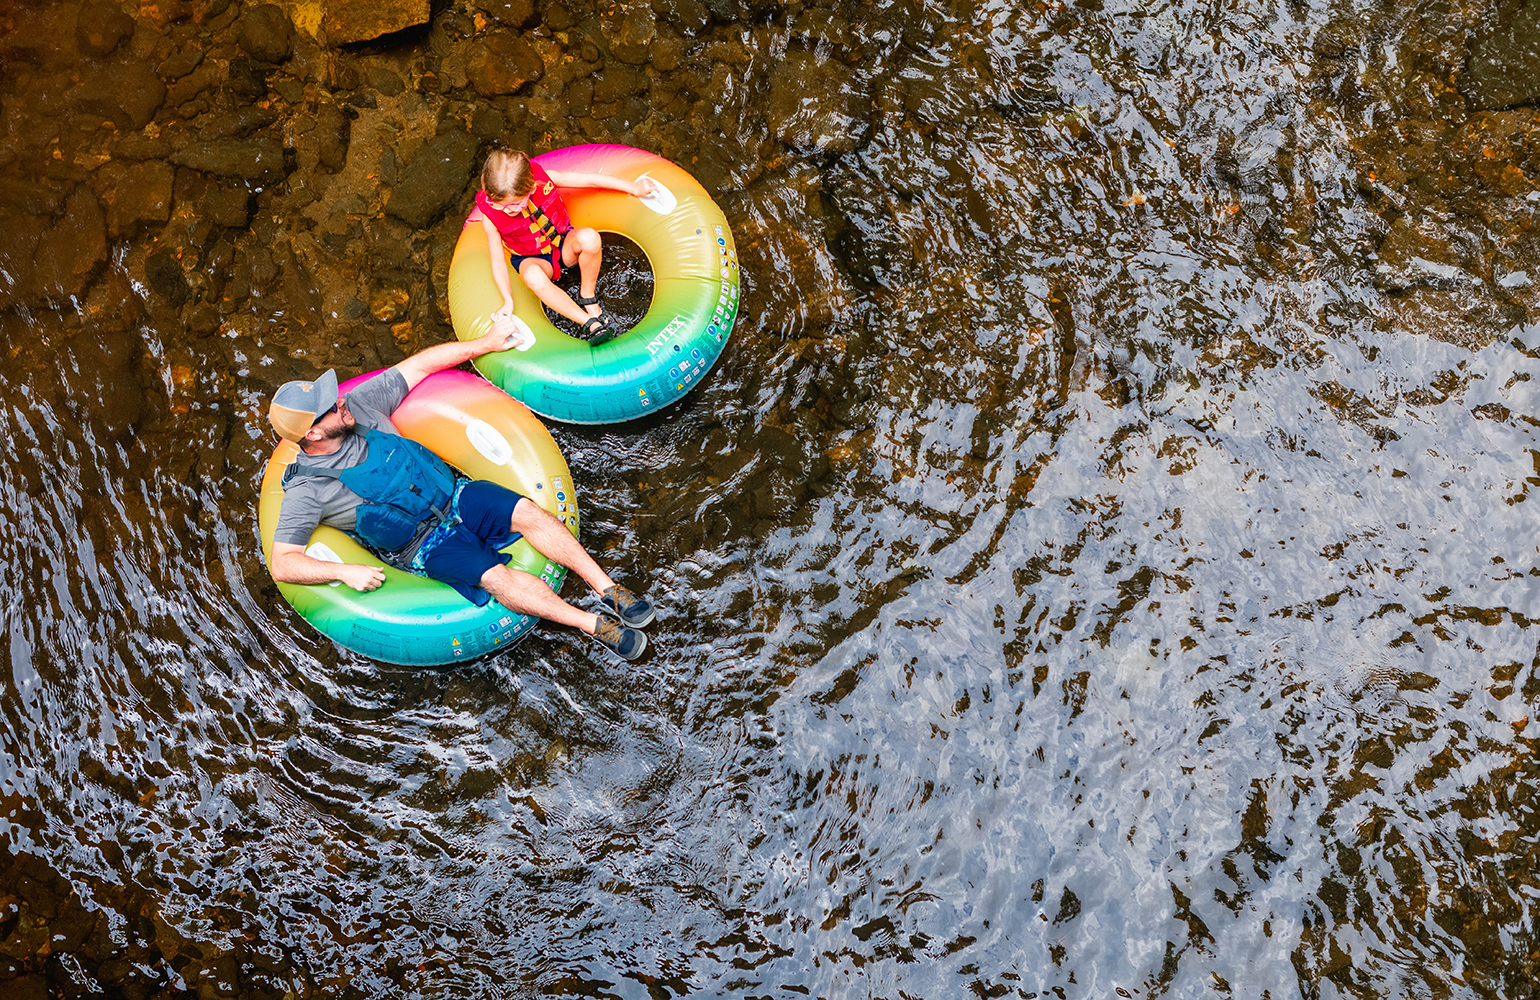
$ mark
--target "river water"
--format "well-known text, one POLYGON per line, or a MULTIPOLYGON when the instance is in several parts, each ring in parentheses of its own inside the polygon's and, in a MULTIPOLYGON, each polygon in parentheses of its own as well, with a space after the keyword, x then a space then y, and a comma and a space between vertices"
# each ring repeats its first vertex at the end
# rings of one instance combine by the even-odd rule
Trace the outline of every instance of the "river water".
MULTIPOLYGON (((156 233, 117 241, 86 295, 12 307, 1 318, 9 376, 0 386, 0 601, 8 643, 0 715, 0 841, 46 858, 129 946, 154 934, 180 961, 145 960, 145 982, 210 984, 184 942, 226 955, 248 994, 404 997, 1516 997, 1532 991, 1536 850, 1537 545, 1526 497, 1540 475, 1532 416, 1540 329, 1526 323, 1525 197, 1419 196, 1398 208, 1365 179, 1365 143, 1389 122, 1432 120, 1459 54, 1410 8, 1365 15, 1328 3, 875 2, 718 16, 700 35, 741 54, 718 62, 711 115, 671 124, 696 136, 745 263, 745 307, 721 365, 688 401, 646 422, 601 429, 552 428, 580 483, 586 542, 661 608, 648 658, 625 665, 551 627, 492 659, 440 671, 391 667, 340 651, 287 609, 267 576, 254 535, 267 393, 293 371, 400 359, 293 327, 282 282, 265 310, 220 328, 225 362, 192 371, 154 308, 130 309, 125 333, 94 333, 102 302, 150 300, 130 263, 156 233), (1430 219, 1475 262, 1395 283, 1382 242, 1401 218, 1430 219), (126 884, 154 897, 153 926, 104 902, 126 884), (800 101, 784 67, 807 73, 819 101, 800 101)), ((567 142, 628 137, 557 132, 567 142)))

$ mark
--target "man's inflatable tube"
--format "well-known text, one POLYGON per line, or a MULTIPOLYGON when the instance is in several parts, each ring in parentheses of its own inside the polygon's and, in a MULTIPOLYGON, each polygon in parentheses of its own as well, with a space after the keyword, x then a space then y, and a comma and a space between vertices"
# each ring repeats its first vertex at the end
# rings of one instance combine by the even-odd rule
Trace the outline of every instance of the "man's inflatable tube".
MULTIPOLYGON (((658 193, 643 200, 609 190, 573 188, 560 189, 574 225, 621 234, 638 244, 647 256, 655 280, 651 307, 637 326, 597 348, 555 329, 540 302, 510 268, 510 281, 515 313, 530 337, 520 349, 481 356, 473 363, 490 380, 542 416, 577 424, 615 423, 639 417, 671 404, 699 382, 721 354, 739 306, 739 270, 734 243, 724 216, 703 188, 684 170, 657 155, 627 146, 590 144, 555 150, 533 158, 547 170, 600 173, 634 180, 646 174, 661 186, 658 193)), ((490 330, 490 315, 503 305, 490 270, 489 246, 480 223, 463 228, 448 273, 449 306, 456 335, 463 340, 478 338, 490 330)))
MULTIPOLYGON (((476 657, 513 644, 533 626, 534 618, 512 613, 494 601, 478 609, 446 584, 389 567, 343 532, 322 525, 313 533, 306 554, 325 560, 382 566, 387 581, 381 588, 362 594, 340 583, 317 585, 278 584, 281 593, 304 618, 329 638, 354 652, 392 664, 430 666, 476 657)), ((391 417, 399 432, 425 445, 466 475, 499 483, 534 500, 578 534, 577 495, 566 463, 548 431, 529 410, 471 372, 444 371, 429 376, 410 392, 391 417)), ((259 529, 265 558, 271 567, 273 536, 283 496, 282 475, 299 451, 294 443, 281 442, 266 466, 259 503, 259 529)), ((559 592, 566 570, 541 555, 522 538, 508 548, 512 567, 530 572, 559 592)), ((342 393, 364 381, 366 374, 342 384, 342 393)))

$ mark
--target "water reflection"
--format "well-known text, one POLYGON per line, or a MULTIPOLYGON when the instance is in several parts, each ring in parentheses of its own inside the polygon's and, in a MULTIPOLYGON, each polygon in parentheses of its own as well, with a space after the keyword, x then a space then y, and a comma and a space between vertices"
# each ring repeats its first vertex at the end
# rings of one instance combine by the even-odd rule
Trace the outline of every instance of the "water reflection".
MULTIPOLYGON (((1534 867, 1535 546, 1526 500, 1540 468, 1531 439, 1536 331, 1526 324, 1524 197, 1369 179, 1403 154, 1382 130, 1416 131, 1436 111, 1479 129, 1444 71, 1462 58, 1444 29, 1412 11, 1340 16, 1329 7, 895 3, 860 10, 790 6, 702 25, 681 77, 688 115, 653 111, 659 152, 689 161, 721 191, 747 267, 748 317, 710 381, 682 405, 634 427, 555 430, 584 495, 586 538, 665 609, 651 659, 622 669, 552 629, 493 659, 441 672, 389 668, 337 651, 284 606, 256 554, 253 502, 269 387, 314 366, 383 364, 444 331, 415 284, 441 264, 425 235, 411 273, 385 275, 415 311, 399 333, 341 292, 289 242, 362 258, 400 236, 364 197, 306 244, 295 187, 250 196, 254 221, 184 262, 157 229, 115 232, 79 291, 0 312, 9 375, 0 386, 0 577, 9 653, 0 716, 0 829, 113 913, 104 932, 149 982, 277 996, 296 985, 344 996, 831 996, 1520 995, 1532 978, 1534 867), (230 304, 211 331, 189 310, 230 304)), ((7 43, 6 107, 52 135, 68 171, 19 182, 40 160, 14 121, 4 210, 62 217, 92 175, 79 158, 119 140, 47 123, 59 58, 7 43)), ((353 102, 357 155, 398 172, 360 138, 401 111, 403 144, 442 96, 416 67, 408 92, 353 102)), ((413 59, 384 44, 348 55, 378 81, 413 59)), ((617 254, 615 294, 638 295, 639 263, 617 254)), ((552 142, 626 138, 623 115, 602 136, 549 128, 552 142)), ((178 40, 222 31, 194 18, 163 28, 178 40)), ((177 200, 167 230, 193 226, 197 201, 177 200)), ((27 281, 14 253, 0 258, 7 290, 27 281)))

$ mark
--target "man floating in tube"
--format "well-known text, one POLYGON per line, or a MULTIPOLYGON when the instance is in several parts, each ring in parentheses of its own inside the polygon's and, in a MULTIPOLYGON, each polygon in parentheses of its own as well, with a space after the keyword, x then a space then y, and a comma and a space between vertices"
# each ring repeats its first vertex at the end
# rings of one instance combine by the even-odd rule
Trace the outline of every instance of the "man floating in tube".
POLYGON ((337 580, 361 593, 384 585, 384 572, 376 566, 328 562, 307 556, 305 548, 314 529, 322 523, 348 533, 393 566, 444 582, 479 606, 493 598, 509 610, 577 628, 627 660, 639 659, 648 643, 640 629, 656 618, 651 603, 615 583, 560 522, 531 499, 491 481, 462 479, 429 449, 397 433, 389 416, 425 377, 491 352, 509 349, 519 341, 513 324, 502 323, 477 340, 434 345, 410 357, 340 396, 335 372, 329 370, 313 381, 290 381, 276 390, 268 412, 278 436, 297 444, 301 453, 284 476, 284 494, 272 545, 271 571, 277 582, 320 585, 337 580), (509 556, 499 551, 522 536, 548 559, 578 574, 600 597, 600 614, 583 611, 562 600, 540 578, 506 565, 509 556))

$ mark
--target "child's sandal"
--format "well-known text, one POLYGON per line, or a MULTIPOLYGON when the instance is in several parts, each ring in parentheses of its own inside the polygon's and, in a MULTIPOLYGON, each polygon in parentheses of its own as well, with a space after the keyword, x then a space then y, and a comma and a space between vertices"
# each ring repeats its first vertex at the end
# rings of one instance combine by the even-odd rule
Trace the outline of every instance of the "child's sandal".
POLYGON ((599 296, 596 294, 591 297, 586 297, 579 295, 573 297, 573 301, 580 307, 585 308, 592 305, 597 305, 601 311, 592 318, 602 318, 607 324, 611 318, 608 312, 599 300, 599 296))
POLYGON ((607 313, 600 316, 591 317, 583 323, 583 329, 588 337, 588 341, 591 347, 595 347, 614 339, 620 332, 612 326, 610 317, 607 313))

